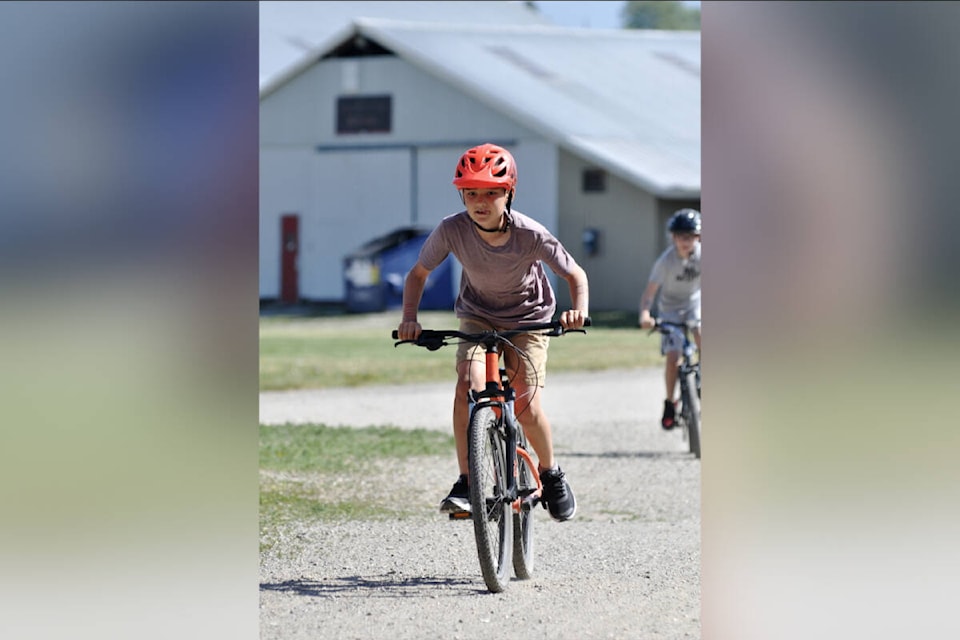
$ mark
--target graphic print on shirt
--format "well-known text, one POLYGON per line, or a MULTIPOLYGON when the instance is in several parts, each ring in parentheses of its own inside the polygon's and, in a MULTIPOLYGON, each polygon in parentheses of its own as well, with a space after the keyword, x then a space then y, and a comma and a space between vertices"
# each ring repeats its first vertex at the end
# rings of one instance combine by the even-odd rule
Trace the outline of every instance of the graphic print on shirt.
POLYGON ((676 276, 676 281, 681 282, 691 282, 700 277, 701 273, 698 265, 693 265, 689 264, 684 266, 683 271, 676 276))

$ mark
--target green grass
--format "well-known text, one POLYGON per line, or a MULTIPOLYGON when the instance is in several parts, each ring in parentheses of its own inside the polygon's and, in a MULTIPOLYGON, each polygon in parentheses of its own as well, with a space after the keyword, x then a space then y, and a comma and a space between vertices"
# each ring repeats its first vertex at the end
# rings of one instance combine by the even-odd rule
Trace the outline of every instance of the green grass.
MULTIPOLYGON (((260 501, 261 551, 272 548, 287 523, 349 519, 376 519, 404 517, 404 512, 390 498, 342 488, 369 486, 386 463, 422 456, 427 464, 434 464, 430 456, 455 456, 452 435, 423 430, 403 430, 391 427, 333 428, 323 425, 260 426, 260 501)), ((391 334, 400 319, 398 313, 308 316, 263 316, 260 320, 260 390, 300 389, 452 380, 455 350, 452 346, 433 352, 410 345, 395 346, 391 334)), ((636 314, 604 313, 593 315, 594 325, 584 334, 573 334, 551 340, 548 371, 582 371, 662 365, 658 337, 636 328, 636 314)), ((419 315, 424 329, 456 328, 457 321, 452 312, 426 312, 419 315)))
POLYGON ((261 552, 274 545, 283 526, 289 523, 351 519, 371 520, 404 517, 403 505, 393 502, 394 495, 388 489, 381 494, 371 493, 369 487, 388 486, 375 478, 387 461, 423 457, 426 464, 434 464, 433 456, 454 456, 455 447, 452 435, 423 429, 409 430, 393 427, 335 428, 320 424, 288 425, 260 425, 260 522, 261 552))
MULTIPOLYGON (((299 389, 441 381, 452 379, 455 348, 451 346, 432 352, 410 345, 395 346, 391 334, 400 320, 398 311, 378 314, 338 315, 319 317, 263 316, 260 320, 260 390, 299 389)), ((660 365, 659 336, 636 328, 636 313, 609 312, 593 315, 594 325, 584 334, 572 334, 550 341, 548 372, 581 370, 586 371, 660 365)), ((421 326, 432 329, 456 328, 457 321, 452 312, 422 312, 420 316, 421 326)))
POLYGON ((280 471, 327 473, 363 472, 382 459, 437 455, 454 451, 454 443, 452 435, 421 429, 409 430, 393 427, 335 428, 324 425, 310 424, 277 426, 260 425, 260 469, 280 471))
POLYGON ((329 502, 319 500, 301 487, 291 483, 286 483, 282 485, 263 488, 260 493, 260 514, 262 531, 278 524, 293 521, 357 519, 372 519, 392 515, 392 512, 377 504, 369 501, 349 501, 329 502))

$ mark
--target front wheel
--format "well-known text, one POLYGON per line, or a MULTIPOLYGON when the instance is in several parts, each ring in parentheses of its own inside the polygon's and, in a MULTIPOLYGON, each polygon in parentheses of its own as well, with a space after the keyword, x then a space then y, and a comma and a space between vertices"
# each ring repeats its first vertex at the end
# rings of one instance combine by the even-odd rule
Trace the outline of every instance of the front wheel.
POLYGON ((688 437, 689 445, 689 451, 699 459, 701 455, 701 445, 700 441, 701 427, 700 397, 697 388, 695 374, 691 372, 686 374, 684 383, 681 390, 682 412, 684 427, 688 437))
POLYGON ((506 451, 503 432, 498 427, 498 418, 491 407, 480 407, 473 413, 469 427, 468 465, 469 469, 469 492, 478 556, 485 584, 491 592, 502 592, 508 584, 510 563, 512 557, 513 527, 512 506, 506 496, 506 451))

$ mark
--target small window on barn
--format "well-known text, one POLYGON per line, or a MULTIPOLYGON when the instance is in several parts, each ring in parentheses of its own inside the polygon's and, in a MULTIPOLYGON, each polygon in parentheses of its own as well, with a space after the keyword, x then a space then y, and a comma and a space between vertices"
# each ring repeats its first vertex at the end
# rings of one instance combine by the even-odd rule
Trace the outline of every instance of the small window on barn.
POLYGON ((391 96, 352 96, 337 98, 337 134, 374 133, 387 133, 391 132, 392 112, 392 101, 391 96))
POLYGON ((582 188, 583 192, 606 192, 606 172, 601 169, 584 169, 582 176, 582 188))

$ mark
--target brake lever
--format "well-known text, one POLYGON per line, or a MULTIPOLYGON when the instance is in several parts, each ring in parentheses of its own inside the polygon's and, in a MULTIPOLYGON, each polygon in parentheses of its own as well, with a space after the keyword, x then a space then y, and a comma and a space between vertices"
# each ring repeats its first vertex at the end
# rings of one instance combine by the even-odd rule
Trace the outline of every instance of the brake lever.
POLYGON ((447 344, 443 338, 437 337, 424 339, 422 335, 421 335, 416 342, 418 346, 422 346, 431 351, 436 351, 447 344))

